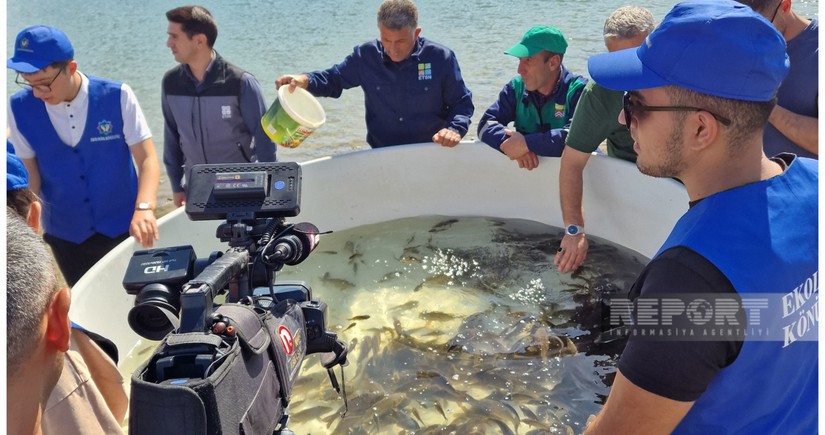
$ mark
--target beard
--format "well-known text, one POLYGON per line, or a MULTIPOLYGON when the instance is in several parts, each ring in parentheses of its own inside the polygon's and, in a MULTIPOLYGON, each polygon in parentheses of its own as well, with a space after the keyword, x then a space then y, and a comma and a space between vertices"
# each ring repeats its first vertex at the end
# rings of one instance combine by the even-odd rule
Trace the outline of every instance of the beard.
POLYGON ((636 162, 638 170, 643 174, 655 177, 677 177, 683 171, 685 164, 682 154, 683 146, 682 148, 683 125, 681 122, 675 122, 674 127, 666 141, 663 148, 660 152, 660 162, 645 162, 640 155, 636 162))

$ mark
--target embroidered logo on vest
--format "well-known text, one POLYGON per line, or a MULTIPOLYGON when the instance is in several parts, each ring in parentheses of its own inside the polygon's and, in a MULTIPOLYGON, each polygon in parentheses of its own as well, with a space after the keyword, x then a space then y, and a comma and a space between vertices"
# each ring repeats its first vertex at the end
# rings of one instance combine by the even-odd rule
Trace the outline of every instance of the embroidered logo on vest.
POLYGON ((432 74, 431 63, 418 63, 418 80, 432 80, 432 74))
POLYGON ((555 112, 554 114, 555 118, 563 118, 564 116, 564 112, 565 106, 563 105, 555 104, 555 112))
POLYGON ((231 107, 229 106, 221 106, 221 113, 222 119, 230 119, 232 118, 232 114, 231 107))
POLYGON ((111 122, 107 120, 101 120, 98 124, 97 129, 100 134, 100 135, 107 136, 111 134, 112 126, 111 122))
POLYGON ((112 125, 110 121, 104 119, 98 122, 97 129, 99 136, 90 138, 91 143, 92 142, 107 141, 120 139, 121 135, 117 134, 113 134, 112 125))

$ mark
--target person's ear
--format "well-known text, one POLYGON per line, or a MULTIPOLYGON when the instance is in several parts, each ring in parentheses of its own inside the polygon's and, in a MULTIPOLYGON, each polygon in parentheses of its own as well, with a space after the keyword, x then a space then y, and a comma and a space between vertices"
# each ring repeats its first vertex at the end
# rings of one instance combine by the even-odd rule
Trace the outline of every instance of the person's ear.
POLYGON ((71 323, 69 319, 69 310, 71 302, 71 294, 69 288, 61 288, 53 297, 46 311, 47 319, 46 335, 45 339, 48 346, 57 351, 64 352, 68 351, 70 344, 71 323))
POLYGON ((558 69, 561 63, 561 56, 555 53, 551 55, 547 61, 548 69, 551 71, 558 69))
POLYGON ((694 144, 693 148, 699 150, 708 148, 717 141, 721 133, 720 122, 716 120, 714 116, 707 112, 698 110, 692 118, 693 122, 686 123, 693 131, 692 143, 694 144))
POLYGON ((417 38, 418 38, 422 29, 419 27, 417 27, 414 33, 414 37, 417 38))
POLYGON ((42 210, 42 206, 39 201, 35 201, 30 204, 28 214, 26 219, 27 224, 37 233, 40 229, 42 210))
POLYGON ((66 68, 69 75, 73 75, 76 71, 78 66, 76 61, 71 59, 68 63, 66 68))

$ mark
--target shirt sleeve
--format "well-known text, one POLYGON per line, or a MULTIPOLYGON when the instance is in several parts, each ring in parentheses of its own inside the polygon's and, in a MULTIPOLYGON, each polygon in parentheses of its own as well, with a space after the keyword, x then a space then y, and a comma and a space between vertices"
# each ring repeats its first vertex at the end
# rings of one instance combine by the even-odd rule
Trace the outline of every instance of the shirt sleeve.
POLYGON ((274 143, 266 134, 261 123, 261 119, 267 110, 262 87, 255 77, 248 73, 243 73, 239 101, 241 115, 247 128, 253 136, 255 145, 255 153, 259 162, 272 162, 276 161, 276 147, 274 143))
POLYGON ((567 125, 561 128, 552 129, 544 133, 537 133, 525 135, 525 141, 529 150, 540 156, 555 157, 560 157, 564 147, 565 139, 567 135, 569 126, 569 121, 567 125))
POLYGON ((129 147, 152 137, 151 132, 140 106, 134 93, 126 83, 121 85, 121 109, 124 127, 124 138, 129 147))
POLYGON ((363 47, 355 47, 352 54, 346 57, 342 62, 322 71, 316 71, 306 74, 309 79, 308 91, 315 96, 337 98, 342 94, 343 90, 359 86, 361 86, 362 82, 359 71, 360 63, 362 59, 361 52, 363 47))
POLYGON ((498 100, 489 107, 482 116, 479 122, 477 134, 480 140, 495 149, 501 151, 500 146, 508 137, 504 132, 508 125, 515 121, 515 105, 516 101, 515 90, 511 81, 500 91, 498 100))
POLYGON ((617 120, 621 107, 621 100, 617 99, 616 92, 602 87, 591 80, 585 87, 575 111, 566 140, 566 145, 581 152, 592 153, 619 126, 617 120))
POLYGON ((183 153, 180 146, 180 139, 176 122, 173 115, 164 90, 162 88, 161 95, 162 110, 164 121, 164 140, 163 161, 171 186, 173 193, 179 193, 185 191, 181 185, 183 177, 183 153))
POLYGON ((15 154, 22 159, 30 159, 36 157, 35 153, 31 146, 25 138, 19 131, 16 126, 15 117, 10 105, 8 105, 7 120, 9 131, 8 143, 9 141, 15 149, 15 154))
MULTIPOLYGON (((702 395, 715 376, 724 368, 733 363, 742 347, 742 340, 736 337, 707 337, 703 340, 691 341, 689 337, 648 334, 631 334, 626 347, 619 360, 618 367, 622 374, 635 385, 649 392, 678 401, 695 401, 702 395)), ((647 266, 631 289, 630 295, 631 299, 643 298, 658 301, 683 295, 713 294, 739 299, 738 295, 729 280, 708 260, 686 247, 674 247, 662 253, 647 266)), ((684 331, 697 326, 685 314, 673 316, 671 330, 684 331)), ((740 325, 746 325, 746 318, 742 309, 735 316, 740 325)))
POLYGON ((469 128, 474 110, 471 91, 467 88, 462 76, 458 62, 454 53, 450 52, 448 63, 452 69, 452 73, 445 76, 444 91, 444 98, 448 111, 448 121, 446 127, 459 133, 462 137, 465 136, 469 128))

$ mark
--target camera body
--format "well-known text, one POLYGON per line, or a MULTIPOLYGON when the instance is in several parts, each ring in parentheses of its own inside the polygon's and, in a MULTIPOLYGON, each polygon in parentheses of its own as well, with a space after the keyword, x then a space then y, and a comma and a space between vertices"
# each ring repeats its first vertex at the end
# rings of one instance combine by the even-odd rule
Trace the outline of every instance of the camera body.
POLYGON ((225 219, 215 233, 220 240, 229 244, 229 249, 199 259, 191 245, 136 251, 131 259, 122 283, 128 294, 135 295, 135 304, 127 318, 133 330, 146 339, 163 340, 150 359, 133 374, 129 433, 261 433, 286 432, 286 409, 304 356, 322 352, 321 362, 337 386, 330 369, 346 363, 347 347, 326 329, 327 304, 312 297, 312 289, 302 281, 275 282, 275 273, 285 265, 296 265, 305 259, 319 242, 318 229, 310 223, 288 224, 283 220, 300 212, 300 167, 295 163, 254 163, 218 165, 195 165, 190 173, 186 212, 191 220, 225 219), (215 304, 215 297, 226 294, 225 304, 215 304), (186 419, 180 415, 195 413, 186 419))

